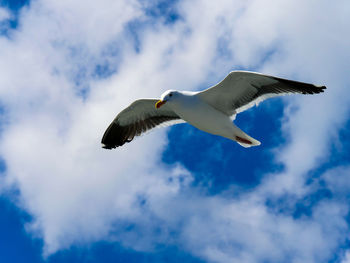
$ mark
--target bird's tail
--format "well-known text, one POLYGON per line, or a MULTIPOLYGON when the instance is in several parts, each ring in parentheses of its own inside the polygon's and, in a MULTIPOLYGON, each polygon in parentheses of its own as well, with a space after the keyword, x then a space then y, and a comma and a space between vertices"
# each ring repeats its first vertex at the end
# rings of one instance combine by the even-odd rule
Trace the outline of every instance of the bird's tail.
POLYGON ((257 146, 261 144, 259 141, 253 138, 241 130, 241 129, 234 125, 235 130, 234 133, 234 138, 233 138, 237 143, 246 148, 252 147, 253 146, 257 146))

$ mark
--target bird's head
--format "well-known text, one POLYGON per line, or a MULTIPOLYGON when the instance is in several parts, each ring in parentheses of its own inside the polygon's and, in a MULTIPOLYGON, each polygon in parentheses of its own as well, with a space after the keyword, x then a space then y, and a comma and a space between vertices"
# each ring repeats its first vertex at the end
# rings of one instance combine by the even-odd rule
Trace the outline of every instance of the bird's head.
POLYGON ((174 100, 174 98, 176 98, 178 92, 177 92, 173 90, 169 90, 167 91, 161 95, 161 99, 160 100, 156 102, 155 107, 158 109, 163 105, 168 102, 170 102, 174 100))

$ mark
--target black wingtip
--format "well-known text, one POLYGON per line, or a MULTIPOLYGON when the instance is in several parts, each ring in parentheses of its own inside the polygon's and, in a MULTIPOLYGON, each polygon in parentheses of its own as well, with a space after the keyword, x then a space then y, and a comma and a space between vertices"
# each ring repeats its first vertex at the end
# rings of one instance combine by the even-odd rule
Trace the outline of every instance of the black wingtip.
POLYGON ((123 127, 113 121, 106 130, 101 140, 102 148, 107 149, 111 149, 121 146, 127 142, 126 138, 123 135, 123 127))
POLYGON ((109 146, 106 145, 102 143, 102 148, 110 150, 114 148, 113 147, 109 146))
POLYGON ((324 92, 324 91, 326 88, 326 86, 318 86, 313 84, 307 83, 291 80, 284 79, 276 77, 273 78, 277 80, 279 80, 278 81, 287 85, 294 89, 300 93, 305 94, 316 94, 324 92))
POLYGON ((326 86, 319 86, 320 90, 320 92, 324 92, 325 89, 327 89, 326 86))
POLYGON ((311 94, 323 93, 326 88, 326 86, 317 86, 315 85, 312 90, 312 93, 308 93, 311 94))

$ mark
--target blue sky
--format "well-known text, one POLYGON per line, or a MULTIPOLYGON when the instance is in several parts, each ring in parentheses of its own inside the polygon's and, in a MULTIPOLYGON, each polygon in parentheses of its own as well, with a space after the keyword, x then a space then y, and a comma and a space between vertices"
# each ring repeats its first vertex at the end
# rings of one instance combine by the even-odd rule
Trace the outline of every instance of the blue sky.
POLYGON ((339 1, 336 7, 327 1, 229 1, 224 0, 214 3, 198 0, 160 1, 82 1, 10 1, 0 0, 0 220, 0 262, 291 262, 350 262, 349 229, 350 170, 349 159, 350 96, 346 96, 350 84, 347 70, 350 66, 350 39, 348 35, 350 8, 348 1, 339 1), (199 90, 214 85, 235 69, 251 70, 302 81, 327 85, 325 94, 310 96, 292 96, 271 99, 237 116, 235 123, 250 135, 262 142, 262 146, 246 149, 229 140, 202 132, 186 124, 156 130, 112 152, 101 149, 99 141, 106 127, 117 113, 139 97, 159 97, 166 89, 199 90))

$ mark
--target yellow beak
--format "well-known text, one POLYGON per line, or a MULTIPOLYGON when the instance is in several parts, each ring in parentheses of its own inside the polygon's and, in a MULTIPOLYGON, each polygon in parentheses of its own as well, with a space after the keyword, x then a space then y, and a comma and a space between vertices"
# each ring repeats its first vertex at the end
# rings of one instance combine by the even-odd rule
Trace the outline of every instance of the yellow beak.
POLYGON ((160 100, 156 102, 155 107, 157 109, 158 109, 167 102, 165 101, 160 100))

